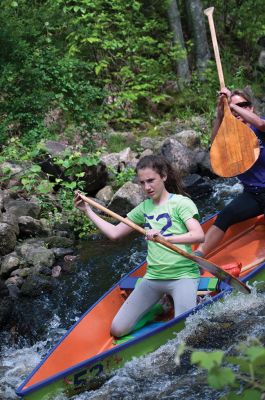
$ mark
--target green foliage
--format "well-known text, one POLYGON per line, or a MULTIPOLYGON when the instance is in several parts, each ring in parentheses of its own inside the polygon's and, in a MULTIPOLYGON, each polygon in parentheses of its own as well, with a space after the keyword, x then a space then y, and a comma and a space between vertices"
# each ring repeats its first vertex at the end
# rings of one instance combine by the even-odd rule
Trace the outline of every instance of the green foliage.
MULTIPOLYGON (((224 351, 217 350, 212 352, 200 351, 195 351, 189 348, 192 352, 191 357, 191 363, 196 365, 200 368, 207 370, 207 379, 210 386, 217 390, 225 390, 225 394, 219 399, 228 400, 240 399, 249 400, 261 400, 262 396, 265 392, 265 349, 257 339, 248 343, 241 343, 237 349, 237 355, 232 356, 226 355, 224 351)), ((187 348, 183 343, 177 351, 176 360, 179 363, 181 356, 187 348)))
POLYGON ((95 231, 95 226, 88 218, 84 218, 84 214, 82 213, 73 206, 73 190, 67 186, 63 185, 59 190, 57 194, 58 199, 60 206, 60 210, 54 209, 52 214, 52 218, 56 218, 56 220, 60 222, 67 218, 67 221, 73 228, 74 233, 81 238, 86 238, 89 233, 95 231), (59 212, 59 211, 63 210, 63 213, 59 212))
MULTIPOLYGON (((220 49, 220 54, 224 71, 225 82, 228 87, 242 87, 248 84, 261 86, 264 81, 264 71, 260 70, 257 64, 259 54, 262 49, 262 40, 265 34, 264 11, 264 0, 259 0, 255 1, 255 9, 253 9, 253 3, 248 0, 244 1, 232 0, 230 1, 214 0, 214 18, 218 41, 220 49), (250 19, 250 15, 256 16, 250 19)), ((205 0, 201 0, 204 8, 209 7, 209 2, 205 0)))
POLYGON ((74 208, 73 199, 75 190, 84 190, 84 171, 86 167, 97 165, 99 161, 99 151, 94 153, 88 154, 83 153, 83 147, 78 151, 73 151, 67 150, 59 155, 53 157, 54 164, 59 166, 63 172, 64 178, 56 178, 48 174, 44 173, 39 165, 32 162, 32 158, 47 156, 42 141, 30 149, 22 143, 19 139, 14 137, 10 141, 9 146, 3 146, 3 150, 0 157, 0 163, 11 160, 16 163, 23 165, 23 170, 17 174, 14 174, 9 167, 2 168, 2 177, 0 174, 0 182, 1 188, 5 188, 11 178, 17 178, 17 185, 12 187, 11 190, 20 191, 29 196, 35 195, 42 207, 42 215, 51 219, 59 221, 66 218, 76 232, 82 237, 89 231, 94 229, 92 223, 87 219, 83 218, 78 210, 74 208))
POLYGON ((123 0, 114 0, 91 2, 84 0, 67 1, 57 0, 71 22, 70 28, 72 32, 68 37, 68 48, 70 54, 78 54, 88 61, 96 76, 108 90, 109 94, 106 100, 106 117, 114 126, 138 124, 146 113, 154 108, 167 97, 161 89, 168 79, 175 80, 175 74, 171 66, 177 54, 175 49, 171 47, 171 35, 168 29, 166 14, 167 1, 160 2, 158 8, 153 5, 146 5, 134 0, 128 3, 123 0), (73 30, 78 25, 78 33, 73 30))
MULTIPOLYGON (((84 168, 98 162, 98 154, 94 151, 106 124, 117 129, 137 128, 148 125, 150 134, 156 134, 154 127, 164 120, 179 118, 187 120, 195 114, 204 114, 209 121, 209 130, 215 111, 216 95, 219 89, 219 83, 215 62, 210 62, 204 72, 197 72, 194 60, 195 48, 191 39, 188 16, 185 10, 185 2, 179 2, 183 30, 192 76, 191 83, 181 91, 177 88, 176 63, 183 55, 178 45, 172 45, 172 33, 169 28, 167 11, 168 0, 157 2, 131 0, 47 0, 34 2, 27 0, 2 0, 0 12, 0 47, 0 147, 2 151, 0 162, 5 160, 20 161, 26 165, 21 177, 26 191, 37 194, 47 210, 49 192, 57 190, 66 210, 75 218, 71 202, 73 189, 83 188, 84 168), (40 140, 61 138, 79 146, 77 152, 56 158, 55 162, 63 169, 67 180, 52 181, 50 177, 25 164, 44 152, 40 140), (47 122, 47 114, 53 116, 54 110, 59 110, 60 118, 47 122), (83 157, 82 153, 91 153, 90 157, 83 157)), ((265 33, 263 0, 256 0, 253 15, 253 2, 249 0, 242 1, 232 0, 228 2, 217 0, 213 4, 215 8, 214 17, 226 84, 229 88, 242 87, 250 84, 261 98, 264 91, 264 71, 256 64, 261 47, 260 42, 265 33)), ((108 151, 120 152, 126 144, 123 138, 112 136, 108 141, 108 151)), ((125 181, 133 179, 134 172, 128 169, 115 174, 116 187, 120 187, 125 181)), ((0 180, 3 187, 12 174, 7 168, 0 180)), ((203 8, 209 7, 208 1, 201 0, 203 8)), ((206 133, 202 140, 206 146, 209 139, 206 133)))
POLYGON ((126 146, 126 138, 120 134, 116 134, 114 135, 110 135, 108 139, 107 140, 107 147, 109 152, 112 153, 112 152, 117 153, 123 150, 126 146))
POLYGON ((92 166, 97 165, 99 161, 99 157, 100 153, 98 152, 90 154, 82 154, 82 151, 72 151, 68 149, 66 151, 58 155, 53 157, 54 164, 63 168, 64 174, 66 177, 70 177, 76 181, 70 184, 66 182, 61 182, 62 185, 69 188, 74 189, 78 188, 81 189, 83 183, 82 179, 85 175, 84 168, 92 166))
MULTIPOLYGON (((89 64, 82 60, 68 54, 64 46, 68 34, 67 25, 67 16, 61 14, 60 10, 53 1, 46 1, 42 4, 35 5, 28 1, 19 1, 16 7, 10 7, 10 3, 6 1, 2 6, 0 14, 1 31, 0 36, 1 53, 0 58, 0 87, 1 91, 0 108, 0 121, 1 143, 5 142, 10 135, 20 135, 26 144, 30 142, 48 111, 57 108, 61 109, 66 123, 73 123, 82 130, 89 131, 102 127, 102 112, 103 92, 101 88, 89 83, 94 77, 89 64)), ((39 138, 44 137, 48 131, 44 129, 38 129, 39 138)))
POLYGON ((116 185, 119 187, 121 187, 125 183, 134 179, 136 175, 135 170, 134 168, 125 168, 124 170, 118 173, 117 174, 115 178, 116 185))
MULTIPOLYGON (((214 12, 214 16, 217 33, 220 43, 224 43, 228 39, 230 47, 232 45, 235 51, 234 55, 234 59, 229 61, 234 61, 239 54, 246 57, 251 57, 256 56, 259 49, 257 45, 258 40, 265 34, 264 11, 264 4, 263 0, 255 0, 255 9, 253 9, 253 3, 250 1, 245 1, 231 0, 228 2, 221 0, 215 0, 213 4, 215 8, 214 12), (255 15, 255 17, 251 20, 249 15, 255 15)), ((209 2, 202 0, 205 8, 209 6, 209 2)), ((234 67, 232 62, 230 65, 234 67)))
POLYGON ((117 189, 123 186, 126 182, 131 181, 135 178, 136 174, 135 169, 130 167, 127 167, 123 169, 123 170, 119 172, 115 169, 111 167, 108 167, 108 168, 111 173, 113 177, 112 179, 113 183, 113 186, 117 189))
MULTIPOLYGON (((184 2, 180 2, 183 30, 192 73, 191 85, 186 86, 182 92, 173 87, 176 82, 175 64, 183 56, 177 44, 172 46, 172 33, 169 28, 167 12, 168 0, 159 2, 112 0, 47 0, 42 2, 2 0, 0 14, 0 44, 1 48, 0 59, 0 144, 5 143, 10 136, 19 136, 27 146, 34 140, 69 132, 68 140, 80 140, 84 144, 90 144, 94 132, 102 129, 105 123, 117 128, 134 127, 149 120, 155 123, 160 119, 176 116, 188 117, 195 113, 203 113, 211 117, 214 109, 215 93, 219 87, 215 63, 211 63, 203 75, 196 70, 194 63, 194 54, 196 50, 190 37, 189 21, 184 2), (47 127, 43 122, 45 115, 55 109, 61 109, 63 124, 56 121, 47 127), (75 139, 76 127, 79 133, 75 139)), ((225 2, 221 0, 216 0, 214 17, 220 45, 221 57, 227 86, 234 87, 251 83, 260 95, 264 92, 260 87, 264 81, 264 72, 259 70, 256 62, 261 47, 258 43, 265 31, 263 15, 264 5, 262 0, 255 1, 255 19, 248 18, 253 8, 251 0, 225 2)), ((208 1, 202 0, 202 7, 208 7, 208 1)))

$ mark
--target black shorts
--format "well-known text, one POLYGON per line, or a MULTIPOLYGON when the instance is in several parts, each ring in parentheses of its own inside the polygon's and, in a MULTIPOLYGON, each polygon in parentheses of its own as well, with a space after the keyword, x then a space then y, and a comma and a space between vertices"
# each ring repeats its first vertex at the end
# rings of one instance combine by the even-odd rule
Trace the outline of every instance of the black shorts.
POLYGON ((218 227, 225 232, 231 225, 259 215, 265 212, 265 193, 254 193, 245 191, 229 203, 218 215, 214 225, 218 227))

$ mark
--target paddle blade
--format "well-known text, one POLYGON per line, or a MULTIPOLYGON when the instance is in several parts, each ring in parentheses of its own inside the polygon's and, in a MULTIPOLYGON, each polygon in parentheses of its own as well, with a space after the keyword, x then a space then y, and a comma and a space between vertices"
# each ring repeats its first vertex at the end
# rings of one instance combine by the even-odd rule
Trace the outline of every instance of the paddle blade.
POLYGON ((245 124, 233 116, 228 106, 225 105, 224 110, 224 115, 222 123, 211 146, 210 155, 210 159, 213 170, 216 174, 222 177, 232 177, 240 174, 248 170, 254 164, 260 153, 258 139, 252 130, 245 124))

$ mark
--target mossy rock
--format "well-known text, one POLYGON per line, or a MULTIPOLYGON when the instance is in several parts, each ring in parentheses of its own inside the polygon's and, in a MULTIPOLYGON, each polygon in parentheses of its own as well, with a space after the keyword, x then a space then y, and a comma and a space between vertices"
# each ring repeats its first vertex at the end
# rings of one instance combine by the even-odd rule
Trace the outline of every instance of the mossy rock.
POLYGON ((68 248, 73 246, 74 245, 74 241, 71 239, 66 237, 58 236, 51 236, 47 238, 46 238, 44 242, 47 247, 50 248, 68 248))

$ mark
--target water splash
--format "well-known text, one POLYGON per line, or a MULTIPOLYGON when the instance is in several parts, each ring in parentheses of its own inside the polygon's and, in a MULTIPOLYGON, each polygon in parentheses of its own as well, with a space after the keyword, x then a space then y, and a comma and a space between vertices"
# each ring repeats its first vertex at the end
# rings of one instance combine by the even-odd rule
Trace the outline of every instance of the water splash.
POLYGON ((48 335, 46 339, 42 341, 39 341, 32 346, 26 346, 20 347, 19 343, 12 346, 5 344, 2 348, 0 363, 0 400, 12 400, 17 398, 15 390, 27 376, 31 373, 33 368, 38 364, 56 342, 65 334, 66 330, 61 327, 61 321, 57 314, 53 318, 50 322, 48 329, 48 335))

